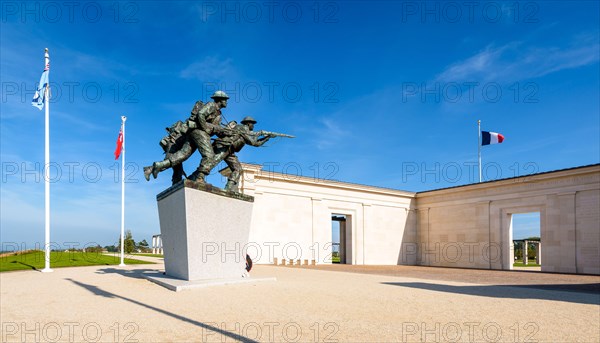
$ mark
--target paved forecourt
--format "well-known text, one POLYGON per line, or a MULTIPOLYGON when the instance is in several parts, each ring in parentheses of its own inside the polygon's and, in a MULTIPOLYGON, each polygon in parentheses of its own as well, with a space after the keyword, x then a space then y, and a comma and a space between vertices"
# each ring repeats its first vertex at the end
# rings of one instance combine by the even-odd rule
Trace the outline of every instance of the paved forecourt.
MULTIPOLYGON (((59 268, 48 274, 31 271, 0 273, 0 308, 2 341, 88 341, 119 342, 135 340, 142 342, 212 342, 257 341, 296 342, 365 341, 369 342, 426 341, 511 341, 600 341, 600 295, 587 291, 568 291, 499 284, 458 282, 463 269, 452 270, 453 279, 429 277, 447 269, 421 267, 418 272, 407 273, 410 277, 377 273, 367 274, 343 271, 257 265, 252 271, 253 278, 276 277, 278 281, 211 287, 189 291, 172 292, 143 278, 141 274, 162 269, 162 264, 129 266, 122 268, 107 266, 59 268)), ((532 274, 530 285, 535 285, 536 274, 532 274)))

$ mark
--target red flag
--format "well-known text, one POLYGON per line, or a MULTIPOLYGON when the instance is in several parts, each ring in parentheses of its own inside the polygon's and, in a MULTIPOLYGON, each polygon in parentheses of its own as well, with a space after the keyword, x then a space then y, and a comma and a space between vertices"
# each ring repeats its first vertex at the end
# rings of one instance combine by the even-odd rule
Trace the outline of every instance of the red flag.
POLYGON ((123 140, 123 136, 122 129, 121 127, 116 143, 116 148, 114 152, 115 158, 115 160, 118 160, 122 150, 123 140))

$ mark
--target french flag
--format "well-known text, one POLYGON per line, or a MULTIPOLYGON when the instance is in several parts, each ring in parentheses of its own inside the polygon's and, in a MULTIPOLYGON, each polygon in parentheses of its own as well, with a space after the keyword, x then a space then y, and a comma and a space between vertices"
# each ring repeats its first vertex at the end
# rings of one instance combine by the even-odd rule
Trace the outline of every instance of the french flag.
POLYGON ((484 145, 497 144, 502 143, 504 139, 503 135, 499 133, 493 132, 482 131, 482 146, 484 145))

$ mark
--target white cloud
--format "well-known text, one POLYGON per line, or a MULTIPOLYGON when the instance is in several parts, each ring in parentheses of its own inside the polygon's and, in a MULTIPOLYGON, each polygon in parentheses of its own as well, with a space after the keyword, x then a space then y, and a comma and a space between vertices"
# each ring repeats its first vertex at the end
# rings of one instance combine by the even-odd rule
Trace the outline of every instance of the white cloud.
POLYGON ((499 47, 488 46, 482 51, 464 60, 451 65, 436 77, 435 82, 487 82, 491 81, 502 82, 511 82, 538 77, 564 70, 571 69, 595 63, 600 59, 600 46, 597 41, 585 36, 577 39, 569 47, 541 47, 531 46, 524 42, 512 42, 499 47))
POLYGON ((180 72, 180 77, 188 79, 197 79, 203 81, 211 81, 220 80, 233 74, 234 68, 232 65, 232 61, 230 58, 222 60, 214 56, 207 56, 201 61, 193 63, 180 72))
POLYGON ((316 144, 318 149, 324 149, 332 147, 339 144, 350 135, 350 131, 342 128, 343 122, 334 120, 327 118, 322 118, 318 120, 321 124, 317 130, 317 142, 316 144))

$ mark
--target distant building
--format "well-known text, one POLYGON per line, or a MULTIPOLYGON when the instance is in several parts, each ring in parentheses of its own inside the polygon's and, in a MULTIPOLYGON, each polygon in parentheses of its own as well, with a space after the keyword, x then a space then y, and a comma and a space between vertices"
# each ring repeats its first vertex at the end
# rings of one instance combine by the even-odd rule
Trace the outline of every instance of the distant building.
POLYGON ((152 253, 155 254, 163 254, 163 249, 162 240, 160 234, 156 235, 153 235, 152 238, 152 253))

